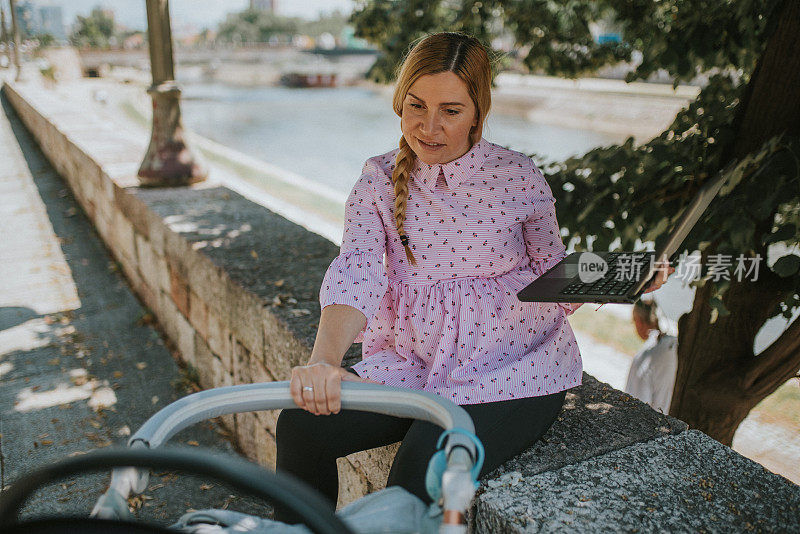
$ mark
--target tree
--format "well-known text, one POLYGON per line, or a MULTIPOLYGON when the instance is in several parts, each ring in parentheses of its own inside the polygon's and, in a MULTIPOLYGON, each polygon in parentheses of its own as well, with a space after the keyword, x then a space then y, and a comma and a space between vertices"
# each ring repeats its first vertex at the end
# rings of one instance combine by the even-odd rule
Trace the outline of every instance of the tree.
POLYGON ((800 371, 800 320, 795 320, 777 340, 759 354, 754 354, 753 339, 767 319, 781 314, 789 319, 800 304, 800 256, 798 252, 800 221, 800 2, 793 0, 571 0, 562 3, 545 0, 409 0, 404 2, 361 0, 351 18, 358 35, 380 47, 385 54, 369 73, 374 80, 392 80, 395 67, 414 39, 435 31, 465 31, 487 43, 504 32, 510 32, 523 52, 522 62, 533 72, 574 77, 631 57, 636 50, 643 58, 625 80, 646 79, 660 68, 670 72, 676 85, 703 72, 711 76, 696 100, 680 112, 666 131, 645 144, 634 146, 632 137, 622 144, 594 149, 579 157, 542 165, 558 203, 562 233, 576 244, 576 249, 608 250, 619 237, 619 249, 633 249, 639 239, 661 244, 679 212, 704 182, 725 169, 730 179, 682 246, 689 251, 700 249, 702 270, 691 311, 679 319, 678 372, 670 413, 729 446, 737 427, 755 405, 800 371), (598 44, 592 37, 588 23, 611 17, 623 27, 623 42, 598 44), (740 259, 745 268, 760 267, 757 275, 735 271, 740 259))
POLYGON ((80 47, 105 48, 113 43, 116 29, 115 21, 112 12, 96 7, 91 12, 89 16, 77 16, 76 28, 71 37, 72 44, 80 47))
POLYGON ((300 23, 300 19, 293 17, 285 17, 265 11, 250 9, 229 15, 224 22, 220 24, 217 38, 224 42, 237 42, 244 43, 269 42, 272 36, 283 36, 287 42, 291 40, 291 35, 295 34, 300 23))

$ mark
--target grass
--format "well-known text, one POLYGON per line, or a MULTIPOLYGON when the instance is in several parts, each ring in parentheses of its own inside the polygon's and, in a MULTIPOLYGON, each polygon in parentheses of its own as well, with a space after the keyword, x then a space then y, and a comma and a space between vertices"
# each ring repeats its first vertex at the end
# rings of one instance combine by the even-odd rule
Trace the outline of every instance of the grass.
POLYGON ((800 432, 800 380, 794 378, 781 386, 773 393, 759 403, 751 412, 758 415, 759 420, 778 425, 793 431, 800 432))
POLYGON ((569 317, 570 325, 576 330, 589 334, 597 341, 633 358, 644 342, 638 336, 635 331, 632 320, 626 322, 620 318, 610 313, 596 313, 597 305, 591 304, 585 304, 569 317))

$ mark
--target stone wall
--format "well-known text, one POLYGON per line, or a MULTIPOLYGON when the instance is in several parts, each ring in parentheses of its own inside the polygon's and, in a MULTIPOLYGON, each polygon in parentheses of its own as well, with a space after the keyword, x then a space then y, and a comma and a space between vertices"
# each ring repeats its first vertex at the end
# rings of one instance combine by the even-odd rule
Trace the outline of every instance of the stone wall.
MULTIPOLYGON (((135 176, 148 140, 124 132, 85 103, 75 102, 37 85, 4 85, 4 92, 46 155, 71 188, 142 301, 151 309, 184 362, 196 370, 203 387, 288 379, 291 367, 308 359, 319 317, 318 289, 327 266, 339 250, 334 244, 211 180, 191 187, 167 189, 139 189, 135 176)), ((473 532, 591 531, 657 529, 718 531, 756 529, 771 531, 800 531, 800 488, 697 431, 686 432, 685 423, 651 410, 647 405, 584 374, 583 385, 569 390, 563 412, 541 441, 484 478, 471 514, 473 532)), ((383 486, 396 445, 356 454, 339 461, 342 504, 383 486)), ((225 422, 248 457, 268 466, 274 465, 275 413, 261 412, 224 417, 225 422)), ((345 357, 349 361, 359 358, 360 346, 354 345, 345 357)))
MULTIPOLYGON (((134 176, 144 153, 144 139, 131 140, 114 134, 113 125, 92 121, 92 117, 67 108, 43 87, 20 87, 27 92, 24 99, 19 89, 6 84, 4 92, 53 165, 68 184, 140 299, 152 311, 183 362, 195 370, 202 388, 289 379, 291 367, 308 361, 319 316, 318 289, 326 267, 339 250, 334 244, 252 202, 233 191, 210 182, 189 188, 142 189, 134 176)), ((359 453, 338 462, 344 490, 339 502, 346 503, 383 486, 395 446, 359 453)), ((224 417, 224 423, 233 433, 243 453, 263 465, 274 467, 276 412, 256 412, 224 417)), ((350 360, 359 352, 356 346, 347 354, 350 360)))

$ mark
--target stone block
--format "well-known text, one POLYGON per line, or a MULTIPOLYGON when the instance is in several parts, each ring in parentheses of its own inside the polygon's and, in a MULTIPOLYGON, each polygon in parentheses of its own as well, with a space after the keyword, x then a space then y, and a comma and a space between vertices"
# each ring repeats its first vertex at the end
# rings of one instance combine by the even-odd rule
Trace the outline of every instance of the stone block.
POLYGON ((213 263, 202 251, 192 250, 191 254, 193 258, 189 269, 186 274, 188 284, 207 305, 211 309, 221 317, 230 317, 232 305, 227 288, 230 283, 228 275, 218 266, 213 263))
POLYGON ((141 235, 137 233, 135 237, 138 262, 140 272, 143 278, 150 287, 155 291, 165 290, 169 289, 169 271, 166 261, 163 257, 156 254, 149 241, 141 235))
POLYGON ((670 435, 639 443, 551 471, 531 476, 512 471, 495 480, 496 488, 478 496, 474 528, 477 533, 568 532, 800 532, 800 487, 775 474, 698 431, 690 430, 677 435, 670 435))
POLYGON ((136 232, 148 239, 150 235, 149 226, 149 218, 148 216, 149 208, 133 193, 134 189, 127 189, 119 187, 114 188, 114 203, 120 211, 131 224, 136 232))
POLYGON ((113 205, 115 197, 115 190, 116 186, 113 179, 105 172, 103 172, 101 181, 103 197, 108 201, 108 203, 113 205))
POLYGON ((269 308, 263 308, 263 315, 264 342, 263 359, 265 365, 277 380, 288 380, 291 376, 291 368, 297 365, 303 365, 308 361, 312 348, 292 334, 279 317, 272 313, 269 308))
POLYGON ((208 340, 208 308, 204 301, 198 297, 196 293, 190 289, 189 292, 189 318, 190 322, 204 340, 208 340))
POLYGON ((161 294, 160 290, 151 288, 149 284, 143 279, 138 293, 142 301, 147 308, 157 315, 158 315, 158 308, 161 303, 161 294))
MULTIPOLYGON (((95 227, 98 233, 103 240, 107 247, 111 248, 112 244, 110 213, 108 216, 104 213, 98 210, 94 221, 95 227)), ((97 208, 100 205, 96 205, 97 208)))
POLYGON ((539 442, 485 477, 487 480, 501 476, 506 472, 517 471, 529 476, 545 471, 550 471, 617 449, 665 435, 679 433, 687 429, 687 425, 681 421, 656 411, 634 397, 609 386, 584 373, 583 384, 568 391, 564 406, 556 421, 539 442))
POLYGON ((110 228, 110 222, 112 218, 112 214, 114 207, 103 195, 97 194, 93 200, 95 213, 94 222, 101 218, 106 219, 110 228))
POLYGON ((182 314, 178 314, 176 320, 178 328, 178 336, 176 343, 184 361, 196 367, 196 354, 195 337, 196 333, 189 322, 182 314))
POLYGON ((180 312, 187 318, 189 317, 189 289, 184 277, 180 274, 171 261, 168 265, 170 280, 169 295, 180 312))
POLYGON ((266 383, 275 381, 274 377, 269 372, 265 367, 262 361, 257 358, 253 357, 252 352, 247 362, 248 366, 246 377, 242 372, 242 383, 266 383))
POLYGON ((363 496, 371 492, 372 488, 363 473, 356 469, 347 458, 340 458, 336 460, 339 478, 339 491, 337 501, 337 510, 353 502, 363 496))
POLYGON ((164 244, 165 238, 164 234, 167 230, 161 217, 156 213, 152 211, 148 208, 146 214, 148 219, 149 239, 150 243, 156 254, 162 257, 165 257, 164 244))
POLYGON ((234 336, 232 338, 233 353, 232 364, 232 374, 235 384, 250 383, 249 374, 250 376, 250 359, 253 357, 251 351, 246 347, 234 336))
POLYGON ((224 367, 229 373, 233 374, 233 351, 231 337, 231 333, 226 325, 214 312, 209 311, 207 315, 208 321, 208 336, 207 341, 212 351, 219 356, 224 367))
POLYGON ((111 249, 120 260, 125 257, 132 260, 136 261, 136 253, 133 227, 129 221, 116 209, 111 211, 111 249))
POLYGON ((254 413, 238 413, 235 415, 236 423, 236 432, 237 444, 247 457, 265 467, 274 467, 275 463, 275 442, 274 438, 259 422, 254 413))
POLYGON ((225 286, 228 300, 230 304, 229 326, 234 336, 252 352, 259 355, 263 354, 264 348, 263 311, 263 302, 257 297, 239 286, 227 277, 225 286))
POLYGON ((167 222, 170 218, 164 219, 165 230, 163 234, 164 240, 164 255, 171 267, 177 271, 182 277, 187 280, 191 269, 190 262, 192 262, 195 256, 194 252, 184 237, 170 228, 167 222))
POLYGON ((387 477, 400 443, 396 443, 387 446, 379 447, 351 454, 346 457, 353 466, 362 474, 369 484, 371 491, 376 491, 385 487, 387 477))
POLYGON ((136 261, 124 253, 117 253, 115 255, 122 268, 122 270, 128 281, 130 286, 134 291, 135 293, 139 294, 141 286, 143 283, 141 276, 138 269, 136 261))
POLYGON ((277 420, 281 410, 268 410, 264 411, 256 412, 256 414, 260 424, 272 435, 276 435, 277 420))
POLYGON ((231 385, 232 381, 222 365, 222 362, 213 354, 211 350, 202 338, 196 334, 194 343, 195 357, 195 367, 197 371, 200 384, 203 389, 209 389, 231 385))
POLYGON ((170 296, 162 292, 161 295, 161 303, 158 316, 160 324, 163 326, 165 332, 175 345, 183 361, 195 366, 194 330, 188 321, 180 312, 170 296))

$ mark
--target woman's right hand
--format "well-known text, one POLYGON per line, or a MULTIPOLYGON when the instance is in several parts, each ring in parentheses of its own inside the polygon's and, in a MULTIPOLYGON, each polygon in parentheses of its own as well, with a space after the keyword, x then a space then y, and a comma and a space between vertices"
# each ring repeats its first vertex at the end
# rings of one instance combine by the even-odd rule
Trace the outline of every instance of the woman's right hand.
POLYGON ((341 406, 341 381, 372 382, 352 373, 341 367, 322 362, 292 368, 290 386, 290 392, 295 403, 298 407, 306 410, 316 415, 326 415, 339 413, 341 406))

